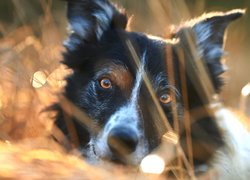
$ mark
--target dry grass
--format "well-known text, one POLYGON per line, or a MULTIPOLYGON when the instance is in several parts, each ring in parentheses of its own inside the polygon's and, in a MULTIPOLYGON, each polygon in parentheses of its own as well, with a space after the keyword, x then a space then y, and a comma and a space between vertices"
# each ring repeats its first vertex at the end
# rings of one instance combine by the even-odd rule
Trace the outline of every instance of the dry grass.
POLYGON ((50 150, 46 148, 42 148, 41 145, 36 146, 38 142, 44 144, 44 141, 38 141, 33 139, 27 143, 19 143, 14 145, 6 142, 0 144, 0 158, 1 162, 0 167, 0 179, 17 179, 21 180, 34 179, 96 179, 100 180, 109 179, 152 179, 162 179, 158 176, 146 176, 142 174, 137 174, 136 170, 123 167, 119 167, 108 163, 100 164, 96 166, 92 166, 87 163, 80 157, 76 155, 77 154, 72 155, 57 151, 56 152, 50 141, 48 145, 54 150, 50 150))
MULTIPOLYGON (((62 59, 61 54, 63 50, 61 43, 63 37, 62 32, 54 21, 51 13, 49 3, 44 3, 48 1, 41 1, 41 6, 44 12, 43 19, 38 28, 34 28, 30 25, 26 24, 12 29, 11 32, 7 32, 6 24, 0 24, 0 30, 4 35, 0 40, 0 142, 0 179, 103 179, 142 179, 160 179, 164 177, 141 174, 137 168, 132 168, 117 166, 107 163, 96 166, 89 165, 79 156, 77 152, 66 153, 65 149, 53 141, 50 137, 53 130, 53 113, 40 113, 43 109, 52 103, 57 101, 58 95, 64 85, 63 77, 70 72, 58 62, 62 59), (40 29, 38 34, 35 29, 40 29), (34 76, 36 72, 41 73, 34 76)), ((157 18, 157 23, 164 27, 166 23, 173 22, 173 13, 168 12, 158 4, 150 1, 150 6, 157 8, 158 11, 151 9, 151 13, 154 17, 163 17, 162 14, 168 16, 167 22, 163 23, 164 19, 157 18)), ((216 172, 211 171, 201 178, 208 179, 215 176, 216 172)), ((201 3, 196 10, 200 12, 204 4, 201 3)), ((244 118, 245 125, 249 125, 249 118, 244 118)), ((229 89, 226 93, 226 97, 231 96, 229 89)), ((158 31, 152 27, 151 32, 158 31)), ((181 12, 188 12, 186 8, 181 12)), ((191 15, 184 14, 186 17, 191 15)))

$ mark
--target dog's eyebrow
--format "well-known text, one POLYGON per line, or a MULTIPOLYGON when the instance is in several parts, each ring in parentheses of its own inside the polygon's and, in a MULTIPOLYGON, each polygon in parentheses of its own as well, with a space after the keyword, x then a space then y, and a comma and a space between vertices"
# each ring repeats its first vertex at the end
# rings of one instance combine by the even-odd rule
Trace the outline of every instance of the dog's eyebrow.
POLYGON ((168 84, 167 77, 165 72, 161 72, 156 75, 158 76, 153 77, 153 86, 155 90, 156 88, 156 90, 163 86, 167 86, 168 84))
POLYGON ((103 63, 103 64, 97 68, 101 70, 99 70, 96 75, 97 77, 98 78, 105 75, 110 77, 113 82, 123 90, 128 91, 130 91, 133 85, 133 78, 131 73, 125 65, 118 63, 112 62, 103 63))
POLYGON ((154 90, 155 88, 156 92, 162 90, 167 90, 165 89, 173 91, 177 96, 180 96, 180 93, 177 88, 173 85, 169 84, 167 80, 167 76, 165 72, 160 72, 153 80, 154 90))

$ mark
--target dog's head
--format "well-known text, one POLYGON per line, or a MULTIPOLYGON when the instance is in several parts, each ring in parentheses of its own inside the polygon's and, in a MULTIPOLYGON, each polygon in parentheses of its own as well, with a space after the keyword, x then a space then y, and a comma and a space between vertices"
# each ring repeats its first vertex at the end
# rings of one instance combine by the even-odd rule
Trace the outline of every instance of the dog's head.
MULTIPOLYGON (((67 79, 67 85, 65 89, 65 96, 92 119, 93 123, 100 127, 99 132, 93 132, 78 121, 74 114, 69 115, 74 123, 81 147, 88 148, 87 156, 128 162, 137 163, 147 154, 160 144, 162 135, 169 130, 168 122, 172 128, 177 121, 179 125, 181 141, 184 149, 186 151, 184 120, 184 112, 189 111, 191 122, 191 133, 194 157, 197 162, 206 161, 211 155, 224 142, 211 114, 204 108, 210 101, 204 89, 204 83, 211 83, 210 92, 219 91, 222 83, 219 75, 225 72, 220 60, 223 55, 223 43, 225 30, 229 23, 242 15, 244 11, 236 10, 225 13, 214 13, 205 15, 182 25, 172 34, 172 39, 157 38, 140 33, 126 31, 127 17, 125 13, 106 0, 68 0, 68 8, 67 15, 69 22, 71 33, 65 43, 66 51, 64 55, 64 63, 74 71, 67 79), (203 74, 197 64, 203 64, 208 75, 202 80, 203 74), (194 114, 196 108, 201 108, 202 115, 194 114), (119 148, 122 143, 123 149, 119 148)), ((63 119, 58 119, 58 125, 67 133, 63 119)))

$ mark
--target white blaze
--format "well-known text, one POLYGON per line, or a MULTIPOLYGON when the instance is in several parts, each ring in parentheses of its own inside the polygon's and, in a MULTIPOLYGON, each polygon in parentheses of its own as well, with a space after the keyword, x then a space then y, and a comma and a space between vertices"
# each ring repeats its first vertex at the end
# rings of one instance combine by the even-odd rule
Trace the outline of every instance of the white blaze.
POLYGON ((134 87, 133 87, 130 99, 127 103, 115 112, 109 119, 103 129, 97 136, 98 137, 92 137, 90 141, 90 146, 93 147, 89 150, 92 151, 96 151, 94 152, 90 152, 89 156, 98 156, 95 158, 104 157, 109 157, 112 155, 108 146, 107 141, 109 133, 114 127, 121 126, 125 126, 130 128, 134 130, 135 133, 137 133, 139 140, 136 150, 131 154, 127 157, 129 162, 135 164, 139 163, 141 160, 146 154, 148 150, 147 144, 145 141, 144 134, 144 130, 140 128, 139 128, 141 124, 139 114, 137 108, 139 93, 143 77, 145 64, 146 52, 144 52, 136 76, 134 87))

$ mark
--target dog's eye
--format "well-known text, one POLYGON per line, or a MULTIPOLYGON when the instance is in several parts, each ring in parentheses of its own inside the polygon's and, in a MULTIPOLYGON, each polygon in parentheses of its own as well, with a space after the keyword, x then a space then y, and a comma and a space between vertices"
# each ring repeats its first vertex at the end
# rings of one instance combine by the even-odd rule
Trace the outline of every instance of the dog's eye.
POLYGON ((162 94, 159 99, 161 103, 162 101, 163 104, 167 104, 171 102, 172 100, 171 96, 167 94, 162 94))
POLYGON ((106 78, 102 78, 99 82, 101 87, 105 89, 109 89, 112 88, 112 83, 110 79, 106 78))

